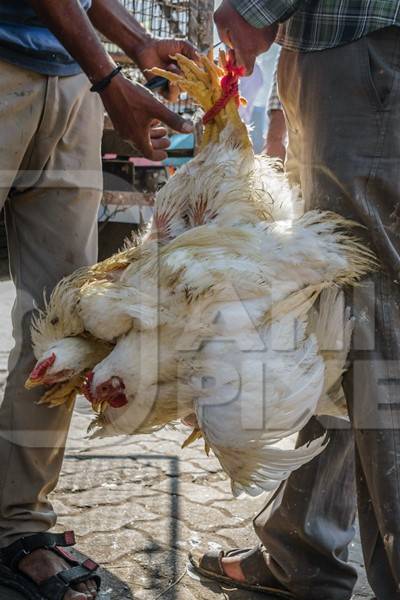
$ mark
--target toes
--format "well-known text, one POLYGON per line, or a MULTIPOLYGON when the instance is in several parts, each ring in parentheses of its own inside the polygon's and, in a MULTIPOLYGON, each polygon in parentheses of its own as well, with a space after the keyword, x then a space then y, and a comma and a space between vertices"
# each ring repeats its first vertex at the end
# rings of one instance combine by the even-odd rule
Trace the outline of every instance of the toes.
POLYGON ((88 596, 89 600, 95 600, 95 599, 97 595, 97 587, 95 586, 89 585, 88 588, 88 596))
POLYGON ((90 580, 88 583, 88 585, 89 589, 92 594, 93 598, 93 600, 97 597, 98 591, 97 586, 94 580, 90 580))
POLYGON ((71 590, 68 590, 64 597, 64 600, 88 600, 88 596, 82 592, 70 589, 71 590))
POLYGON ((80 592, 85 594, 88 600, 95 600, 95 599, 97 595, 97 587, 93 579, 89 581, 85 582, 75 586, 76 587, 74 588, 80 592))
POLYGON ((92 600, 90 592, 86 582, 84 583, 78 584, 74 586, 73 590, 75 593, 79 593, 83 600, 83 598, 86 600, 92 600))

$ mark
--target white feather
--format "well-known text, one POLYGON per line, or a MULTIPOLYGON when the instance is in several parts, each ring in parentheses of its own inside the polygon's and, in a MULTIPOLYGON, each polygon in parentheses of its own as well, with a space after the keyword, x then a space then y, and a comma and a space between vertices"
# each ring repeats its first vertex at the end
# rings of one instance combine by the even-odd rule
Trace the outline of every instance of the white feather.
POLYGON ((316 414, 321 414, 347 418, 348 414, 346 401, 342 385, 342 377, 347 367, 347 358, 350 350, 354 321, 350 316, 350 308, 345 306, 345 297, 343 291, 336 287, 326 289, 321 295, 318 304, 310 312, 308 323, 308 330, 316 334, 321 354, 324 358, 325 368, 325 382, 324 389, 317 407, 316 414))
POLYGON ((372 268, 373 256, 351 237, 350 224, 334 214, 312 211, 297 219, 300 202, 298 192, 290 189, 286 179, 268 158, 255 158, 251 149, 238 143, 237 131, 228 123, 217 142, 209 145, 173 176, 157 194, 154 220, 139 248, 129 247, 103 264, 81 271, 60 283, 33 328, 35 351, 38 358, 61 338, 91 334, 95 339, 115 342, 115 347, 94 367, 92 391, 115 375, 124 381, 128 404, 122 408, 107 407, 95 422, 94 437, 151 432, 196 410, 204 436, 232 481, 233 492, 255 495, 270 489, 323 450, 325 439, 316 440, 306 447, 287 450, 278 447, 281 441, 301 429, 316 410, 321 397, 335 393, 343 368, 352 327, 346 324, 343 350, 333 368, 323 362, 329 356, 319 350, 323 341, 336 340, 337 332, 329 320, 340 313, 339 299, 322 295, 319 312, 310 318, 310 311, 323 290, 334 285, 353 284, 372 268))

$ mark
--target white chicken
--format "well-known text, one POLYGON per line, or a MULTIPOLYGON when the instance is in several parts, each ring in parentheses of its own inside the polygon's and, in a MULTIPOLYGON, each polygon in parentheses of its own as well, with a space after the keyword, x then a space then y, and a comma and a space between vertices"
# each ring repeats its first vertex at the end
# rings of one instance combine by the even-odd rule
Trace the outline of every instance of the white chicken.
MULTIPOLYGON (((340 378, 344 368, 352 325, 345 319, 345 339, 338 350, 344 303, 332 287, 355 283, 374 266, 373 255, 352 237, 349 223, 334 214, 313 211, 295 219, 298 197, 271 161, 254 157, 246 129, 239 118, 236 97, 230 98, 206 126, 202 151, 176 174, 157 195, 153 224, 139 246, 129 247, 107 261, 81 271, 60 283, 34 324, 33 341, 38 362, 26 385, 57 384, 42 399, 52 405, 73 397, 85 372, 84 392, 98 415, 93 424, 93 437, 149 432, 196 412, 200 432, 230 478, 235 496, 244 491, 254 495, 271 488, 324 449, 325 439, 316 440, 309 446, 291 450, 280 450, 278 442, 301 429, 314 413, 327 404, 334 389, 334 407, 341 404, 340 378), (336 352, 333 356, 324 353, 323 342, 336 352), (316 313, 314 306, 319 297, 321 305, 316 313)), ((221 54, 221 69, 202 56, 200 66, 178 56, 183 75, 154 71, 169 78, 194 97, 207 112, 221 98, 221 77, 231 77, 232 63, 221 54)))
MULTIPOLYGON (((33 323, 32 336, 34 352, 38 362, 27 383, 27 387, 57 383, 57 402, 62 401, 63 389, 69 399, 73 394, 72 377, 77 384, 82 373, 96 364, 96 353, 104 351, 104 346, 97 350, 99 340, 114 341, 134 324, 138 327, 140 320, 133 306, 132 295, 140 265, 157 252, 157 247, 190 228, 213 221, 226 224, 255 223, 263 219, 292 218, 297 194, 290 189, 286 179, 275 170, 273 162, 266 158, 254 156, 244 127, 235 108, 229 106, 217 117, 221 133, 218 143, 206 143, 217 134, 214 124, 207 125, 204 149, 193 161, 182 168, 158 194, 151 228, 139 245, 130 245, 109 259, 92 267, 82 269, 62 281, 53 292, 44 310, 38 313, 33 323), (127 286, 114 291, 113 282, 123 280, 127 286), (75 357, 70 354, 70 337, 75 337, 75 357), (133 265, 127 276, 124 270, 133 265), (129 302, 123 300, 129 296, 129 302)), ((220 94, 219 76, 223 73, 203 56, 203 69, 198 68, 184 57, 180 57, 181 68, 191 76, 187 83, 206 109, 220 94)), ((136 303, 136 309, 148 314, 150 301, 144 306, 136 303)), ((51 399, 52 391, 44 397, 46 402, 51 399)), ((159 296, 152 291, 154 301, 159 296)))
POLYGON ((345 232, 339 233, 341 221, 314 211, 295 221, 227 228, 208 225, 183 234, 159 250, 158 267, 161 287, 174 289, 169 316, 153 328, 139 330, 134 328, 119 340, 111 354, 95 367, 89 378, 86 393, 101 414, 95 422, 95 437, 148 432, 196 412, 203 436, 232 480, 234 493, 245 491, 254 494, 273 487, 293 470, 314 456, 323 448, 323 440, 319 440, 307 447, 290 451, 277 449, 276 443, 301 429, 317 410, 319 401, 340 379, 348 349, 337 347, 342 331, 342 300, 334 295, 323 296, 318 317, 308 324, 310 310, 321 291, 336 282, 344 283, 362 275, 369 259, 345 232), (324 377, 326 366, 317 341, 325 341, 333 352, 329 365, 329 377, 324 377), (325 315, 329 313, 336 318, 328 335, 325 315))

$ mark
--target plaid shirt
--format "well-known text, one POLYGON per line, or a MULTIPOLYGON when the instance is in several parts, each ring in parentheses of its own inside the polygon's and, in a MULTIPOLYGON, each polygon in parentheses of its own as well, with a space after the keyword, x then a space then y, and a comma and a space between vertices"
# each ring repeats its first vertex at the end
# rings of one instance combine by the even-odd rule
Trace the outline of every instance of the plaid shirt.
POLYGON ((231 3, 246 21, 258 29, 277 22, 281 24, 279 29, 277 42, 287 49, 301 51, 310 51, 321 50, 338 46, 356 40, 373 31, 393 25, 400 25, 400 0, 230 0, 231 3))

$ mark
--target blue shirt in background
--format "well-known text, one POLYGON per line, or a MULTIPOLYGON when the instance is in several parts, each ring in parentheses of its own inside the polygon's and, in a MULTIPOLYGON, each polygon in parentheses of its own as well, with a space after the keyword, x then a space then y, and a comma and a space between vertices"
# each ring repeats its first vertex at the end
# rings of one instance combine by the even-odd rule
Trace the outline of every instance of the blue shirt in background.
MULTIPOLYGON (((27 0, 0 0, 0 58, 24 68, 46 75, 55 76, 66 76, 75 75, 81 72, 80 67, 58 40, 42 23, 27 0)), ((90 8, 91 0, 79 0, 85 11, 90 8)))

